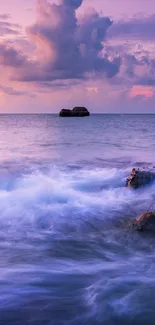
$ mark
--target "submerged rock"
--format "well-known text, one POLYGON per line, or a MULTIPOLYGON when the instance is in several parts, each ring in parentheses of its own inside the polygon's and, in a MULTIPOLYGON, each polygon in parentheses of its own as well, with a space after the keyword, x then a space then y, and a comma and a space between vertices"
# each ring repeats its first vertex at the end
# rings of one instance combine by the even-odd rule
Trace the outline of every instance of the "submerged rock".
POLYGON ((126 186, 131 188, 135 188, 136 189, 140 187, 148 184, 154 181, 155 179, 155 172, 151 171, 141 170, 133 168, 129 177, 127 178, 126 182, 126 186))
POLYGON ((59 116, 64 117, 81 117, 90 116, 90 114, 88 110, 86 109, 88 108, 82 107, 75 107, 71 110, 67 109, 62 109, 59 114, 59 116))
POLYGON ((150 211, 146 212, 140 215, 136 220, 135 225, 134 223, 136 230, 140 231, 149 230, 155 231, 155 212, 148 212, 150 211))

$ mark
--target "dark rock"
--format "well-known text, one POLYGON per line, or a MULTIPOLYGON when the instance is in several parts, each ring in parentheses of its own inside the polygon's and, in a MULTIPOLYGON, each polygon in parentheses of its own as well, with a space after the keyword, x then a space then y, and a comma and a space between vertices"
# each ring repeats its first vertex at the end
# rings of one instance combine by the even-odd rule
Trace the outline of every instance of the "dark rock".
POLYGON ((136 219, 135 225, 135 229, 138 231, 151 230, 155 230, 155 212, 146 212, 142 214, 136 219))
POLYGON ((68 109, 62 109, 59 114, 59 116, 64 117, 71 117, 72 115, 72 111, 68 109))
POLYGON ((86 109, 88 108, 82 107, 74 107, 72 111, 72 116, 79 117, 89 116, 90 114, 88 110, 86 109))
POLYGON ((62 109, 59 114, 59 116, 64 117, 82 117, 89 116, 90 114, 88 110, 84 107, 75 107, 71 110, 67 109, 62 109))
POLYGON ((127 179, 126 184, 127 187, 134 188, 136 189, 140 187, 148 184, 154 181, 155 179, 155 172, 153 171, 140 170, 138 169, 133 168, 130 175, 127 179))

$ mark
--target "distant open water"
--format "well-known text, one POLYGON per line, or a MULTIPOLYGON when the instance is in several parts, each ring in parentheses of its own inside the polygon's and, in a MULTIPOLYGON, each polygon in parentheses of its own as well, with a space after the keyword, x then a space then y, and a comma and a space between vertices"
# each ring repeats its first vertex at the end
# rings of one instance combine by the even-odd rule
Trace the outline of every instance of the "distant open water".
POLYGON ((155 115, 93 115, 89 118, 60 118, 55 115, 0 115, 0 325, 128 325, 132 324, 141 325, 155 325, 155 235, 147 233, 138 233, 129 228, 128 224, 140 213, 155 206, 155 184, 136 191, 125 188, 125 181, 132 167, 155 167, 155 115))

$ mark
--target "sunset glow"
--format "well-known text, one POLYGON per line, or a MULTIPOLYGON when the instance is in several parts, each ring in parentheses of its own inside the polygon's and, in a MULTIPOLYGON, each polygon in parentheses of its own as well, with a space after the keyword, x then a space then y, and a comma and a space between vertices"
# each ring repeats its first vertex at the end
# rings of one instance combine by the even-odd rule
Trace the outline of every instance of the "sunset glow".
POLYGON ((47 0, 0 0, 0 96, 4 99, 0 101, 0 112, 57 112, 62 106, 69 107, 80 104, 86 105, 90 107, 91 112, 129 112, 134 106, 134 112, 148 112, 148 106, 150 112, 154 112, 155 96, 154 88, 155 84, 155 44, 154 39, 155 17, 153 10, 155 11, 155 1, 149 0, 149 6, 144 0, 136 2, 132 0, 129 2, 118 0, 115 7, 115 1, 70 0, 53 1, 47 0), (145 108, 144 97, 148 99, 145 108))

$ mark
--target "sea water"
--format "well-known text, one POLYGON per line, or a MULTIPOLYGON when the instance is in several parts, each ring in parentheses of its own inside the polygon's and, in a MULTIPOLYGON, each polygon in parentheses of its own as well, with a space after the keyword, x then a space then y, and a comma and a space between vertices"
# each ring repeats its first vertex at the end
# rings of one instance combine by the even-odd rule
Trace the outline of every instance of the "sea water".
POLYGON ((125 187, 126 179, 133 167, 153 168, 155 164, 155 115, 93 115, 87 118, 61 118, 55 115, 0 115, 0 325, 106 325, 155 324, 155 235, 148 233, 138 233, 128 226, 141 212, 155 208, 155 184, 146 187, 135 191, 125 187))

